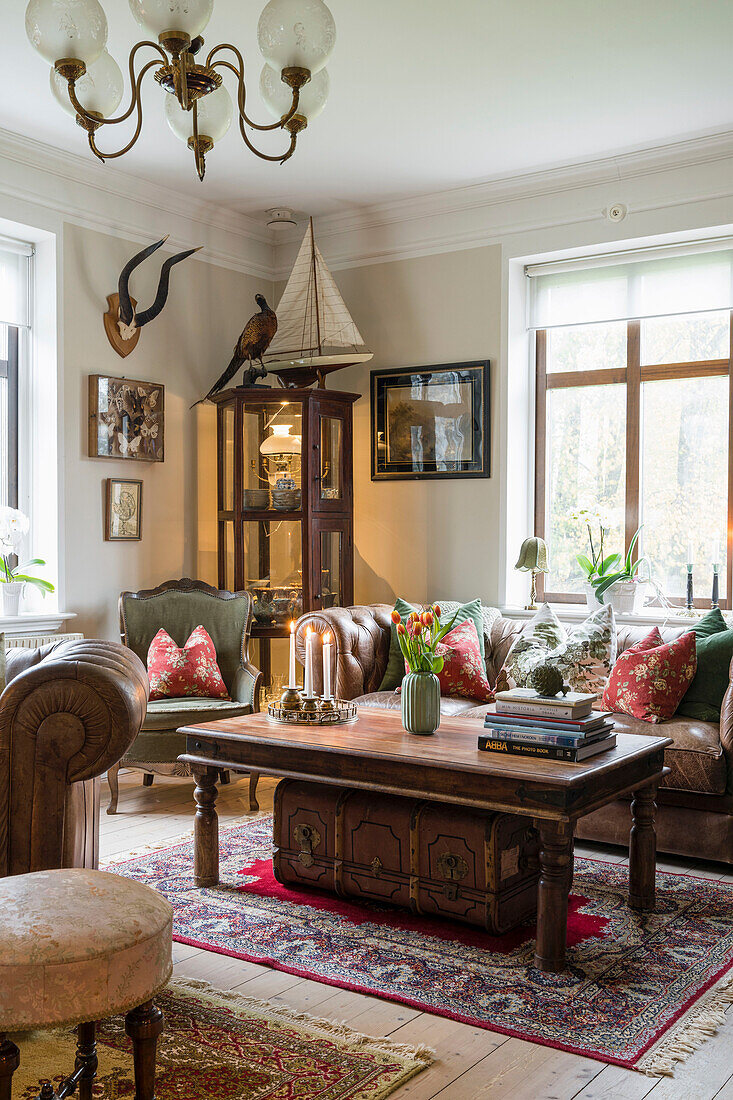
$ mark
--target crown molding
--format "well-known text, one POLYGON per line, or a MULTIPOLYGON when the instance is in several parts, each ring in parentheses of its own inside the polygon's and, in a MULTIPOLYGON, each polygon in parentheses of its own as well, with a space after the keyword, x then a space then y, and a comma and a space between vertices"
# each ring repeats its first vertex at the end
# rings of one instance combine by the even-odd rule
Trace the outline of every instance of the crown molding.
POLYGON ((244 214, 188 196, 99 163, 91 157, 84 157, 0 128, 0 194, 32 203, 61 215, 66 221, 117 236, 143 240, 161 229, 161 214, 165 217, 164 227, 170 227, 171 246, 185 247, 203 244, 199 259, 269 280, 273 279, 273 243, 271 231, 244 214))
MULTIPOLYGON (((319 245, 334 269, 409 258, 481 246, 513 235, 589 221, 599 221, 608 202, 634 197, 633 211, 642 212, 733 196, 733 130, 724 130, 650 148, 633 150, 569 165, 556 165, 535 172, 499 177, 464 187, 316 218, 319 245), (601 191, 608 196, 598 203, 601 191)), ((301 231, 280 236, 276 246, 275 278, 287 277, 293 250, 303 237, 301 231)))

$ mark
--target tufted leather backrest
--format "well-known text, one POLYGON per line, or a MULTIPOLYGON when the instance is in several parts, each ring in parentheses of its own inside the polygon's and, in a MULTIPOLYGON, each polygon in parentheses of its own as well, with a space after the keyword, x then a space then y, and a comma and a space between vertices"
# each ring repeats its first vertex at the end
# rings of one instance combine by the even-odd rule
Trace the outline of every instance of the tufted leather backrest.
MULTIPOLYGON (((296 631, 296 653, 302 665, 305 661, 305 638, 308 625, 321 636, 328 631, 333 635, 334 646, 332 656, 332 683, 334 693, 341 698, 350 699, 378 690, 385 672, 389 655, 392 605, 386 604, 331 608, 327 611, 309 613, 298 620, 296 631)), ((314 687, 317 693, 322 690, 322 669, 321 650, 319 645, 314 666, 314 687)))

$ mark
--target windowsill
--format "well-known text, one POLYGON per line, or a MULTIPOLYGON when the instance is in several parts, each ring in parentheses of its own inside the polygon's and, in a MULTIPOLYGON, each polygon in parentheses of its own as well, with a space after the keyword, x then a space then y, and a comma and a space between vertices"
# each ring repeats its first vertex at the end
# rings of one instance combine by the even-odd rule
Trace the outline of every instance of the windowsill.
POLYGON ((23 613, 17 616, 6 616, 0 615, 0 631, 16 636, 23 636, 39 634, 51 634, 59 631, 65 622, 76 617, 76 613, 70 612, 49 612, 39 613, 23 613))
MULTIPOLYGON (((665 623, 674 626, 692 625, 706 613, 706 609, 697 609, 693 615, 680 613, 682 609, 673 609, 670 613, 659 607, 648 607, 635 614, 628 613, 615 615, 616 622, 626 625, 658 625, 665 623)), ((592 613, 586 605, 576 604, 550 604, 560 621, 573 622, 583 621, 592 613)), ((507 618, 513 619, 530 620, 537 612, 531 611, 524 608, 505 606, 500 608, 502 615, 507 618)), ((729 613, 723 611, 724 617, 729 613)))

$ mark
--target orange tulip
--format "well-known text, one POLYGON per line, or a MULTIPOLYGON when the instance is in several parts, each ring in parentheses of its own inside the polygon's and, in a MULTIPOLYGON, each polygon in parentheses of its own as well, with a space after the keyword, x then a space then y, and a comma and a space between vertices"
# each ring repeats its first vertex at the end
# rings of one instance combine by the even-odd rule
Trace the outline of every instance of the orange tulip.
POLYGON ((401 617, 398 611, 396 609, 391 612, 391 617, 393 624, 397 625, 401 623, 401 617))
POLYGON ((422 622, 424 626, 429 628, 433 623, 434 620, 433 615, 430 611, 425 611, 421 617, 422 622))
POLYGON ((423 625, 422 621, 418 618, 416 622, 413 625, 415 635, 419 635, 423 629, 423 625))
POLYGON ((441 609, 439 605, 435 604, 433 608, 433 610, 434 614, 437 619, 440 619, 441 615, 441 609))
POLYGON ((400 621, 397 625, 397 633, 404 636, 406 632, 404 624, 400 621))

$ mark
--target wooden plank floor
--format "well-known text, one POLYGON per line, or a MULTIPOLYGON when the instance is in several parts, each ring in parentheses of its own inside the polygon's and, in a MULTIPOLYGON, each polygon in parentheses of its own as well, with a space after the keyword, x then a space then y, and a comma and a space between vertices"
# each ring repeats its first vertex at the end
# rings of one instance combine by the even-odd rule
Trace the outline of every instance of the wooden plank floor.
MULTIPOLYGON (((388 1035, 400 1042, 428 1044, 437 1051, 437 1063, 395 1093, 396 1100, 637 1100, 733 1100, 733 1009, 729 1011, 726 1025, 668 1079, 652 1079, 637 1073, 451 1021, 386 1001, 296 977, 267 967, 174 943, 175 974, 205 980, 222 989, 236 988, 245 994, 342 1022, 365 1034, 388 1035)), ((106 816, 107 790, 103 780, 101 835, 101 858, 108 861, 133 850, 175 839, 192 828, 192 784, 185 780, 156 777, 153 787, 143 788, 140 772, 121 772, 118 815, 106 816)), ((247 779, 240 779, 220 789, 217 806, 222 826, 248 815, 247 779)), ((731 869, 720 865, 662 857, 659 862, 662 868, 731 882, 731 869)), ((626 863, 625 850, 578 844, 577 853, 626 863)), ((271 811, 275 780, 262 779, 257 791, 263 814, 271 811)))

